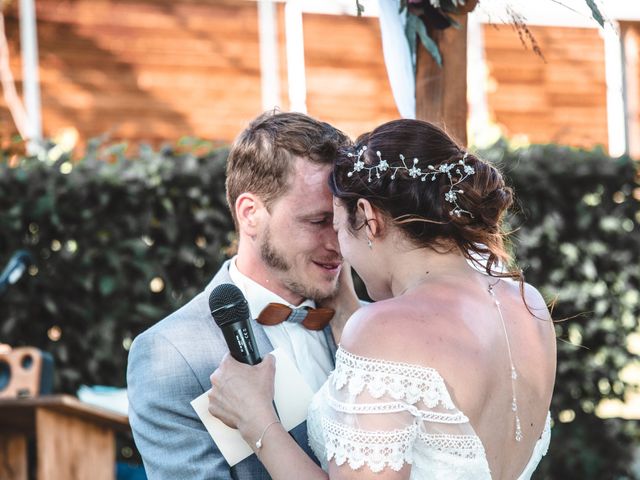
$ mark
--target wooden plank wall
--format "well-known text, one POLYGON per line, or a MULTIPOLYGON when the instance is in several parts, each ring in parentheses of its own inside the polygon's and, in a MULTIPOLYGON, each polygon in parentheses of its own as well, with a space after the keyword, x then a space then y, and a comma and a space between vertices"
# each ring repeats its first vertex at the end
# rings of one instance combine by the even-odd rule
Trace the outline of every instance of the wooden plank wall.
MULTIPOLYGON (((62 128, 72 126, 78 129, 82 140, 107 132, 114 138, 153 142, 172 141, 186 135, 229 141, 261 110, 258 25, 256 2, 221 0, 37 0, 44 134, 53 135, 62 128)), ((510 26, 484 28, 490 90, 488 96, 490 111, 507 135, 525 135, 533 142, 553 141, 588 146, 607 143, 606 87, 604 80, 604 46, 597 29, 531 28, 545 55, 546 62, 523 48, 510 26)), ((398 116, 384 67, 378 19, 312 14, 303 14, 307 84, 307 104, 309 113, 333 124, 354 136, 398 116)), ((19 36, 16 11, 8 11, 6 20, 14 75, 20 88, 19 36)), ((283 11, 280 5, 279 17, 282 108, 287 109, 283 11)), ((5 138, 15 130, 8 112, 0 98, 0 137, 5 138)))
MULTIPOLYGON (((182 0, 178 2, 142 0, 38 0, 37 6, 44 135, 53 136, 63 128, 73 126, 79 131, 82 140, 108 132, 112 138, 156 143, 175 140, 185 135, 229 141, 261 110, 258 24, 256 2, 243 2, 182 0)), ((309 113, 333 124, 354 136, 398 116, 389 87, 380 47, 380 34, 377 19, 313 15, 304 15, 309 113)), ((21 84, 18 19, 14 11, 7 14, 7 29, 11 50, 12 68, 20 90, 21 84)), ((283 9, 279 7, 280 70, 282 82, 282 109, 288 109, 283 9)), ((15 131, 9 112, 0 100, 0 124, 3 138, 15 131)))
POLYGON ((530 49, 525 50, 513 28, 506 26, 495 27, 487 24, 484 28, 485 54, 488 71, 488 104, 493 120, 499 124, 507 136, 526 136, 531 143, 554 142, 588 147, 608 144, 604 42, 599 30, 593 28, 529 27, 544 55, 543 60, 530 49))
POLYGON ((307 79, 307 103, 309 114, 318 116, 337 126, 354 137, 372 129, 376 126, 387 121, 400 118, 392 94, 383 57, 379 20, 375 18, 361 18, 350 16, 320 15, 315 14, 303 16, 305 44, 305 59, 307 79))
MULTIPOLYGON (((115 138, 155 141, 176 139, 185 134, 229 140, 261 109, 257 6, 254 2, 122 0, 38 0, 37 9, 44 133, 51 135, 62 127, 75 126, 85 138, 108 132, 115 138)), ((19 36, 16 14, 7 17, 7 32, 11 45, 12 70, 18 82, 22 79, 18 48, 19 36)), ((1 109, 0 120, 4 132, 9 121, 6 110, 1 109)))

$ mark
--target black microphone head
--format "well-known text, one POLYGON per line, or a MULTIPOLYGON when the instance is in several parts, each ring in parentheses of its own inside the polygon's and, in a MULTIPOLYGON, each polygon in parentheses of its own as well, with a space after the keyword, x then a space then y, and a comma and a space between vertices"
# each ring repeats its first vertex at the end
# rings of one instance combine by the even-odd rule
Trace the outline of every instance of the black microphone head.
POLYGON ((210 311, 216 323, 220 327, 228 323, 242 319, 243 320, 250 318, 250 314, 248 304, 244 296, 238 287, 233 284, 228 283, 219 285, 213 289, 209 297, 209 303, 210 311))

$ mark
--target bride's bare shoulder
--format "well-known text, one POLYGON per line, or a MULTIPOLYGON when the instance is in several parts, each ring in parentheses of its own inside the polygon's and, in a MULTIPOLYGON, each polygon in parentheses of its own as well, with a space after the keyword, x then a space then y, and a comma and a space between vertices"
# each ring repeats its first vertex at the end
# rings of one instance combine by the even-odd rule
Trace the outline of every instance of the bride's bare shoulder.
POLYGON ((443 352, 453 353, 451 348, 460 340, 456 338, 450 322, 446 320, 449 314, 447 306, 439 302, 430 302, 424 298, 417 302, 401 298, 396 298, 369 304, 359 309, 348 321, 341 336, 341 347, 356 355, 427 366, 434 366, 434 361, 441 362, 443 352))

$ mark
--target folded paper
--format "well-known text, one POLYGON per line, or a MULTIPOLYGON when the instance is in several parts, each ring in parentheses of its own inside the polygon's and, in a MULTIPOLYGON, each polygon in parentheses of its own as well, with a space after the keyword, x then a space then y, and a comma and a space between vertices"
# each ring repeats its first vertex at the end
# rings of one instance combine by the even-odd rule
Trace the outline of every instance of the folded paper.
MULTIPOLYGON (((288 432, 306 420, 308 408, 313 396, 313 392, 304 379, 294 363, 282 349, 277 349, 269 353, 276 358, 276 368, 274 389, 275 393, 274 402, 282 424, 288 432)), ((208 396, 209 390, 193 400, 191 404, 229 465, 233 466, 253 454, 253 450, 243 439, 238 430, 230 428, 217 418, 211 415, 208 410, 208 396)))

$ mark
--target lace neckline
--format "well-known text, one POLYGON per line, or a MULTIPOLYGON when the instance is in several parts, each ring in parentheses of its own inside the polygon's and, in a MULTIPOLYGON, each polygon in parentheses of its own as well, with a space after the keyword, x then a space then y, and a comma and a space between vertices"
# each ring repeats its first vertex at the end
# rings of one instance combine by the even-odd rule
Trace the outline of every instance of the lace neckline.
POLYGON ((429 373, 433 373, 438 374, 437 370, 433 368, 412 363, 389 360, 363 356, 354 354, 345 349, 339 344, 336 354, 336 361, 339 356, 343 360, 349 361, 351 363, 357 363, 366 367, 367 364, 375 364, 377 367, 381 365, 401 368, 405 371, 415 371, 415 373, 422 371, 429 373))
POLYGON ((443 379, 436 369, 408 363, 385 360, 356 355, 339 346, 336 355, 336 368, 329 379, 336 390, 340 390, 346 386, 351 395, 358 395, 366 389, 373 398, 380 398, 386 394, 395 400, 402 400, 412 405, 422 401, 429 409, 439 405, 448 410, 457 409, 453 402, 443 379))

